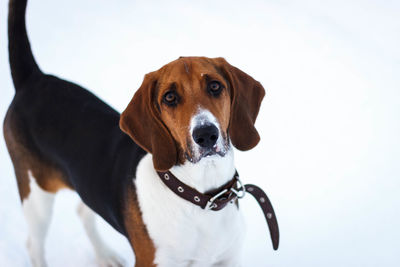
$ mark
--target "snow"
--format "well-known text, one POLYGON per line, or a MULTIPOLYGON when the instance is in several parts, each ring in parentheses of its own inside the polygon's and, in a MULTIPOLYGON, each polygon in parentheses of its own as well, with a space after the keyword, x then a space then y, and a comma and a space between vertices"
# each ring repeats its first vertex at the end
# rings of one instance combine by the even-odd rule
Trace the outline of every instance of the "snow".
MULTIPOLYGON (((253 151, 236 153, 237 168, 244 182, 257 184, 265 189, 275 207, 281 231, 281 244, 278 251, 273 252, 264 218, 255 201, 247 196, 241 203, 248 225, 244 253, 246 266, 399 266, 400 225, 400 140, 400 74, 400 34, 399 3, 395 1, 246 1, 231 0, 191 2, 183 1, 123 1, 113 2, 102 0, 70 1, 30 0, 28 10, 28 31, 36 59, 43 70, 76 82, 91 90, 121 112, 146 74, 181 56, 200 55, 212 57, 221 56, 262 82, 267 92, 256 124, 262 138, 260 144, 253 151)), ((46 247, 49 266, 96 266, 94 253, 75 212, 78 198, 73 192, 63 191, 57 198, 46 247)), ((18 195, 12 166, 3 139, 0 139, 0 266, 30 266, 25 244, 27 232, 18 195)), ((3 118, 14 93, 7 62, 6 25, 7 0, 0 0, 0 37, 0 76, 1 84, 0 117, 3 118)), ((134 257, 126 240, 100 219, 98 223, 104 238, 125 259, 128 266, 133 266, 134 257)))

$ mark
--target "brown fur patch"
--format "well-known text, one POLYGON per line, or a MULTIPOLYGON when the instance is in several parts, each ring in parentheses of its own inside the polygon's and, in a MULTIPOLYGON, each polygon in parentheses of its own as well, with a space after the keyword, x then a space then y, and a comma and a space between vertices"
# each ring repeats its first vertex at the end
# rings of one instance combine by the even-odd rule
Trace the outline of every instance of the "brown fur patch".
POLYGON ((28 174, 29 170, 35 178, 38 185, 44 190, 48 192, 54 193, 63 188, 72 188, 72 186, 68 184, 62 171, 53 164, 46 160, 37 156, 35 152, 27 148, 24 137, 18 130, 11 111, 9 111, 6 116, 3 127, 4 136, 8 150, 12 160, 16 177, 21 201, 28 197, 30 192, 30 182, 28 174))
POLYGON ((150 267, 155 266, 154 262, 155 256, 155 248, 153 242, 148 234, 147 229, 143 222, 141 210, 140 210, 136 194, 134 191, 133 184, 128 188, 127 192, 126 203, 125 201, 126 206, 124 210, 124 220, 125 226, 131 246, 133 249, 135 254, 136 260, 135 267, 150 267))

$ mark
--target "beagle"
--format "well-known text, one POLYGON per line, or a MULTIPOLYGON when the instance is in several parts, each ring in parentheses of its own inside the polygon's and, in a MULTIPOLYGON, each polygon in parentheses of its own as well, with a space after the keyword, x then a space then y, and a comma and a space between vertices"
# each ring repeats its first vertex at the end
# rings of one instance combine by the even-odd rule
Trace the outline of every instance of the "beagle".
POLYGON ((192 204, 168 189, 159 176, 159 172, 169 172, 185 184, 201 193, 216 189, 229 182, 235 174, 233 146, 240 150, 248 150, 256 146, 260 139, 254 125, 265 92, 260 83, 222 58, 182 57, 147 75, 125 110, 121 115, 84 88, 72 83, 44 73, 40 70, 33 56, 27 36, 25 25, 26 0, 10 0, 8 23, 10 66, 16 93, 4 121, 4 136, 13 163, 24 214, 29 227, 28 248, 33 266, 46 266, 44 244, 49 223, 55 194, 62 188, 68 188, 76 191, 82 199, 78 212, 100 263, 105 266, 122 266, 121 260, 102 241, 94 226, 95 212, 129 240, 136 257, 135 266, 240 266, 244 224, 237 200, 218 211, 212 211, 192 204))

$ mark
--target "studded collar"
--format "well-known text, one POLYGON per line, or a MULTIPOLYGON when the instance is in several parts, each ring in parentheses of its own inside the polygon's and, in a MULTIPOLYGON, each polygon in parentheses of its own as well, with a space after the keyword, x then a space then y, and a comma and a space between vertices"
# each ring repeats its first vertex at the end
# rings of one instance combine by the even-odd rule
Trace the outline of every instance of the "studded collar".
POLYGON ((262 189, 255 185, 249 184, 243 185, 240 180, 237 171, 233 178, 221 187, 203 194, 182 182, 170 172, 166 172, 157 172, 160 178, 166 186, 178 196, 204 209, 208 210, 217 211, 222 209, 230 203, 233 203, 244 196, 246 192, 252 195, 256 200, 263 211, 266 220, 268 225, 274 250, 277 250, 279 245, 279 230, 275 212, 269 199, 262 189))

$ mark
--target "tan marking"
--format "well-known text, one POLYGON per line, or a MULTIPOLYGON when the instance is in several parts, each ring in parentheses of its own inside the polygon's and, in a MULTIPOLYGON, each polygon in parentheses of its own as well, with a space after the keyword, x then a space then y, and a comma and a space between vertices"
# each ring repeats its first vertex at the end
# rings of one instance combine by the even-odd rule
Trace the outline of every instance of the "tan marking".
POLYGON ((128 239, 133 249, 135 254, 136 260, 135 266, 139 267, 142 266, 150 267, 155 266, 154 262, 155 256, 155 248, 153 242, 150 237, 148 233, 147 229, 143 222, 141 210, 140 210, 136 194, 135 193, 132 184, 127 190, 126 206, 124 209, 124 221, 126 230, 128 235, 128 239))
POLYGON ((32 176, 35 177, 37 184, 45 191, 54 193, 63 188, 73 188, 66 182, 65 175, 55 165, 44 159, 37 156, 35 152, 27 148, 24 144, 24 138, 21 133, 19 133, 13 121, 11 112, 9 111, 6 116, 3 127, 3 130, 6 143, 14 168, 21 201, 28 197, 30 192, 30 183, 28 173, 28 171, 31 171, 32 176))

